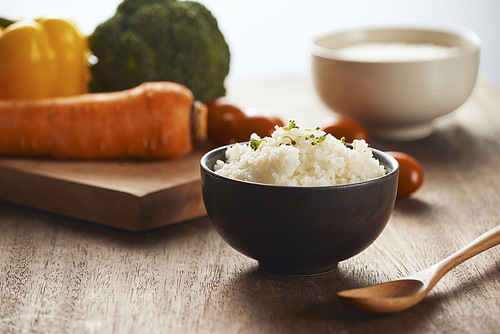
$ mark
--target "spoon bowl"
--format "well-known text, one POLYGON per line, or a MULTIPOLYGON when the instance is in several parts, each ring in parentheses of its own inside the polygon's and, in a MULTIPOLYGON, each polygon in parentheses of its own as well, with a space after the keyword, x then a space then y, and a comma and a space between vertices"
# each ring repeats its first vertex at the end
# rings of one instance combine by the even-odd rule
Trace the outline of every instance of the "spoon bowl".
POLYGON ((361 312, 379 314, 387 314, 399 312, 407 309, 419 303, 432 289, 441 278, 452 269, 463 262, 494 246, 500 244, 500 226, 497 227, 485 233, 460 250, 429 268, 408 277, 371 286, 362 288, 340 291, 337 295, 340 302, 347 307, 361 312))

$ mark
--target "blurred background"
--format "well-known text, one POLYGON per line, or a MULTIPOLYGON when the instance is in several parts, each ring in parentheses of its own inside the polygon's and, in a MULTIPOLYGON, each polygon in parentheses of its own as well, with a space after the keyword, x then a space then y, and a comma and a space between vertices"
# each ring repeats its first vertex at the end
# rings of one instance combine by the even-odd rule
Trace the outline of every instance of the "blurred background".
MULTIPOLYGON (((293 0, 257 0, 249 1, 227 0, 200 0, 215 16, 231 50, 231 70, 228 78, 228 82, 247 81, 267 77, 309 75, 310 57, 308 50, 308 44, 312 36, 326 31, 357 26, 386 25, 435 26, 465 26, 475 31, 482 40, 480 75, 500 86, 500 1, 496 0, 355 0, 348 1, 322 0, 297 1, 293 0)), ((112 16, 121 0, 88 0, 82 1, 60 0, 0 0, 0 16, 12 19, 19 18, 33 18, 45 15, 56 15, 74 19, 84 34, 91 34, 96 26, 112 16)))

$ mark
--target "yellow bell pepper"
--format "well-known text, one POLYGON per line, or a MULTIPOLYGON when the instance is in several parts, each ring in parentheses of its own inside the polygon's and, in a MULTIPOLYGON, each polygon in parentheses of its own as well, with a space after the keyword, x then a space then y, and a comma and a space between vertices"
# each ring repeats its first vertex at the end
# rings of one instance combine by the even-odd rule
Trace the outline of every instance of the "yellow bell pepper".
POLYGON ((26 19, 18 21, 8 26, 0 32, 0 99, 33 99, 74 95, 87 93, 89 79, 88 60, 89 52, 86 37, 82 35, 76 24, 68 20, 53 18, 43 18, 35 20, 26 19))

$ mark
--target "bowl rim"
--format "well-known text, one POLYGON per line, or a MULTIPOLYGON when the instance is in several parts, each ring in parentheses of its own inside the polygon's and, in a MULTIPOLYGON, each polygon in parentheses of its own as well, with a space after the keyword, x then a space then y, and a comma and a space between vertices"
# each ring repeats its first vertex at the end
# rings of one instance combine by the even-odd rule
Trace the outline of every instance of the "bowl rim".
MULTIPOLYGON (((368 184, 378 182, 382 179, 389 178, 398 173, 400 168, 398 161, 393 157, 383 151, 370 147, 369 148, 375 156, 376 153, 389 161, 391 167, 393 167, 391 171, 387 172, 382 176, 371 179, 353 183, 335 185, 315 186, 292 186, 278 185, 259 183, 235 179, 224 176, 216 173, 207 166, 207 164, 209 157, 227 149, 237 144, 250 144, 247 142, 241 142, 226 145, 215 148, 205 153, 200 160, 200 165, 203 170, 214 177, 231 182, 246 184, 258 187, 270 187, 274 189, 280 188, 287 189, 300 189, 304 188, 309 189, 324 189, 333 188, 338 189, 358 187, 368 184)), ((348 145, 352 147, 349 143, 348 145)))
POLYGON ((438 26, 434 25, 374 25, 372 26, 357 26, 326 31, 315 35, 311 37, 308 45, 309 53, 313 56, 342 62, 376 64, 395 64, 426 63, 439 60, 444 60, 462 57, 472 54, 480 52, 481 46, 481 41, 479 37, 473 30, 463 26, 443 25, 438 26), (393 61, 374 61, 349 59, 339 56, 336 50, 318 45, 318 41, 324 38, 331 36, 348 33, 353 33, 367 31, 383 31, 385 30, 406 30, 444 33, 459 36, 464 38, 470 42, 469 46, 459 48, 459 54, 457 55, 435 59, 393 61))

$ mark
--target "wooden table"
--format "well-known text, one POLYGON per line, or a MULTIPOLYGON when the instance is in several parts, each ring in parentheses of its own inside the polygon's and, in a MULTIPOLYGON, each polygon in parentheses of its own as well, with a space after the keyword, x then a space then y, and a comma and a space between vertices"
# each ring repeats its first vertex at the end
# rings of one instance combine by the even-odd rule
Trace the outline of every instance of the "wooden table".
MULTIPOLYGON (((464 263, 445 276, 426 299, 412 309, 389 316, 371 316, 344 309, 336 300, 335 293, 343 289, 369 285, 411 274, 432 265, 500 222, 500 90, 482 78, 470 100, 458 110, 438 120, 434 134, 423 140, 406 143, 372 143, 372 147, 408 152, 422 163, 426 177, 425 186, 411 199, 397 202, 388 226, 377 241, 360 255, 340 263, 337 270, 324 275, 301 277, 275 275, 260 270, 255 262, 234 251, 217 234, 206 217, 147 232, 134 233, 64 217, 0 201, 0 333, 344 333, 500 333, 500 247, 494 248, 464 263)), ((229 95, 246 107, 267 107, 283 117, 314 124, 330 112, 316 99, 308 78, 288 78, 277 80, 231 85, 229 95)))

